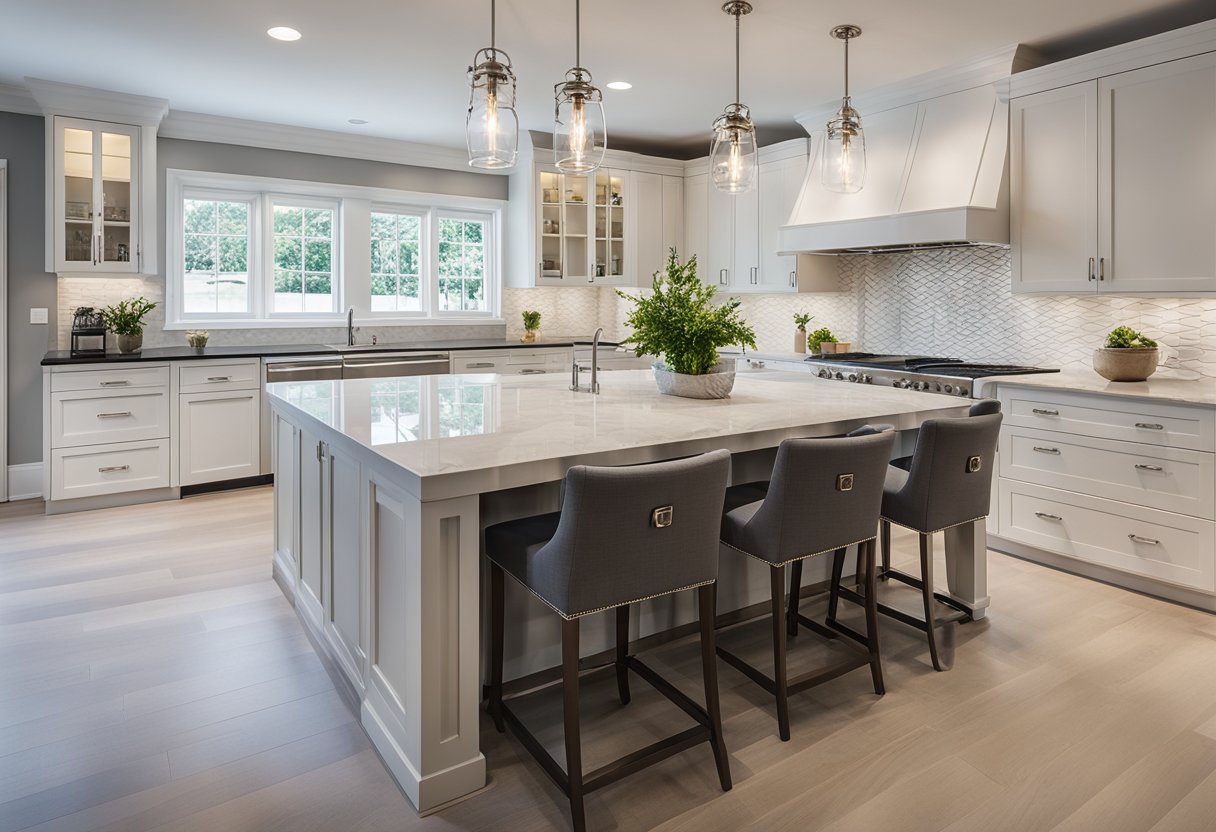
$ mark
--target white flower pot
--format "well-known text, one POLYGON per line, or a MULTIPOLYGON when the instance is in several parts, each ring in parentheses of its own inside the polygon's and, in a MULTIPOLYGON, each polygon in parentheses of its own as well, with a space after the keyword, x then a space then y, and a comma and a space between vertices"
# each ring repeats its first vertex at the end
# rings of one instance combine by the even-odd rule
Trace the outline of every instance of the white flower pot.
POLYGON ((721 361, 712 367, 708 373, 701 375, 689 375, 672 372, 661 362, 656 361, 652 366, 660 394, 697 399, 721 399, 729 397, 735 380, 735 368, 734 359, 721 361))

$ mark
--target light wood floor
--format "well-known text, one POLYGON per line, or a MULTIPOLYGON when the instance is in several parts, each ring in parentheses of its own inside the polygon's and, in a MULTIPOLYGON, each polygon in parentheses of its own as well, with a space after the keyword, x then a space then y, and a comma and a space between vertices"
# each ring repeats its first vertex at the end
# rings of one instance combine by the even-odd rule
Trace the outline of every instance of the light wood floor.
MULTIPOLYGON (((564 800, 516 743, 482 727, 491 783, 482 794, 421 820, 391 781, 269 574, 271 491, 257 489, 160 504, 47 518, 36 505, 0 507, 0 832, 15 830, 359 830, 538 830, 567 828, 564 800)), ((1216 618, 995 554, 990 557, 992 617, 960 629, 956 669, 934 674, 917 633, 887 622, 882 636, 888 695, 875 698, 864 670, 792 699, 792 742, 778 742, 769 698, 725 665, 719 669, 735 789, 720 793, 707 745, 590 796, 587 804, 591 830, 867 830, 1182 832, 1216 829, 1216 618)), ((633 704, 621 710, 611 679, 587 682, 583 698, 588 768, 683 724, 679 712, 635 679, 633 704)), ((700 699, 696 644, 682 641, 647 654, 647 660, 700 699)), ((519 708, 555 750, 561 747, 553 693, 519 708)), ((767 630, 761 621, 727 632, 723 640, 764 666, 767 630)), ((823 650, 801 635, 790 659, 793 672, 823 650)), ((901 561, 911 554, 914 540, 896 537, 901 561)))

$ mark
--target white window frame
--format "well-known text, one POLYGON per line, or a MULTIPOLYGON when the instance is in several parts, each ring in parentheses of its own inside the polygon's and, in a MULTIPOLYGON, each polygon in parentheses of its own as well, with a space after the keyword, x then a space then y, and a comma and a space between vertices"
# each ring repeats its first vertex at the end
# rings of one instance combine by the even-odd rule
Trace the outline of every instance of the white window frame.
MULTIPOLYGON (((263 226, 266 230, 264 259, 262 265, 265 278, 262 282, 264 317, 271 319, 308 320, 323 316, 342 314, 345 288, 342 252, 343 244, 343 213, 341 200, 330 199, 275 193, 270 193, 263 196, 263 226), (333 212, 332 230, 331 281, 333 301, 328 312, 274 312, 275 251, 274 246, 274 207, 280 206, 291 207, 327 209, 333 212)), ((308 271, 301 268, 302 280, 308 271)))
POLYGON ((424 193, 378 188, 174 169, 166 170, 166 330, 337 327, 344 326, 345 309, 353 305, 359 325, 409 326, 414 325, 502 325, 501 311, 506 200, 424 193), (258 201, 256 232, 251 219, 250 263, 254 310, 252 315, 186 316, 182 312, 183 244, 183 201, 185 193, 200 194, 210 191, 226 199, 253 198, 258 201), (273 291, 272 198, 296 205, 314 199, 319 207, 335 207, 335 269, 337 309, 331 313, 269 313, 273 291), (422 311, 370 311, 370 214, 373 210, 424 215, 424 247, 428 247, 422 278, 422 311), (438 311, 438 215, 486 220, 486 311, 438 311))
POLYGON ((171 258, 169 272, 176 267, 177 277, 175 282, 166 282, 166 298, 169 309, 178 311, 177 317, 194 325, 237 319, 247 324, 260 316, 259 299, 255 290, 255 273, 261 257, 261 227, 262 219, 256 195, 245 191, 234 191, 202 187, 184 187, 177 202, 168 206, 167 226, 177 229, 174 238, 168 241, 167 257, 171 258), (193 313, 187 317, 182 313, 184 280, 184 201, 188 199, 234 202, 245 202, 249 207, 249 222, 247 248, 247 267, 249 278, 247 288, 247 313, 193 313))
MULTIPOLYGON (((370 314, 393 319, 416 319, 427 320, 434 317, 434 295, 428 273, 434 271, 430 264, 435 249, 432 227, 435 223, 432 211, 428 207, 398 203, 378 202, 372 204, 369 213, 387 213, 419 217, 421 221, 419 262, 421 267, 420 282, 420 309, 416 311, 412 310, 377 310, 370 314)), ((369 284, 368 297, 368 308, 370 312, 371 297, 369 284)), ((370 233, 367 247, 370 247, 370 233)))

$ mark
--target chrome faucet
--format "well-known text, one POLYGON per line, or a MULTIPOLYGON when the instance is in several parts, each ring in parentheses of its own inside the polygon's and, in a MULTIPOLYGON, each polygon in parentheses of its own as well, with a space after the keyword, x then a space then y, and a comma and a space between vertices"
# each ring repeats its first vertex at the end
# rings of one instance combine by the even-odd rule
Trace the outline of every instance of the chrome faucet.
MULTIPOLYGON (((579 384, 579 375, 582 370, 575 353, 573 358, 572 371, 572 376, 570 388, 573 391, 583 391, 598 394, 600 390, 597 376, 599 343, 603 332, 603 327, 598 327, 591 341, 592 353, 590 372, 591 377, 589 386, 584 388, 579 384)), ((574 342, 574 347, 586 344, 588 342, 574 342)))
POLYGON ((347 346, 355 346, 354 319, 355 307, 352 304, 347 311, 347 346))

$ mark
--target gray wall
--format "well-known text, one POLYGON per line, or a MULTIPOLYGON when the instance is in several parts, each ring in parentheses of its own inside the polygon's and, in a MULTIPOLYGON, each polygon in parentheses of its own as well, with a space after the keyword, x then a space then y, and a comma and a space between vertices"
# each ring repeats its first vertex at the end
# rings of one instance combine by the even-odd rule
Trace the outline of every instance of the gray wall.
POLYGON ((8 378, 8 464, 13 465, 37 462, 42 458, 42 406, 41 357, 52 345, 57 294, 57 277, 44 271, 44 210, 45 202, 44 123, 42 117, 0 112, 0 158, 8 159, 8 313, 7 318, 8 378), (30 307, 47 307, 52 317, 52 326, 28 324, 30 307))

